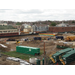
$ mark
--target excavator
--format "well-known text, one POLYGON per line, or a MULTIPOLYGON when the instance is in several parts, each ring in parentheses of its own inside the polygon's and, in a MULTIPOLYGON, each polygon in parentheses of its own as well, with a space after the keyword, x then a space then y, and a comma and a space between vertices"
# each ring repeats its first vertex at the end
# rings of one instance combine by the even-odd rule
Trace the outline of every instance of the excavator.
POLYGON ((21 43, 20 42, 17 38, 16 43, 17 44, 21 43))

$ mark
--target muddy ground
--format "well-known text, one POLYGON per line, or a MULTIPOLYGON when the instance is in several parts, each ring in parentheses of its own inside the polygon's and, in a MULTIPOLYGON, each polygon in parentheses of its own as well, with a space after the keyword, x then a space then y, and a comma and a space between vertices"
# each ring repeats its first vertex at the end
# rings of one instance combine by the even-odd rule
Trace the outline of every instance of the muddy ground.
POLYGON ((0 58, 0 65, 20 65, 20 62, 16 62, 11 60, 5 59, 8 57, 6 55, 2 55, 0 58))
MULTIPOLYGON (((10 37, 10 39, 19 39, 20 40, 20 44, 16 44, 16 41, 13 42, 13 41, 6 41, 6 43, 8 43, 8 45, 10 45, 10 47, 11 48, 10 51, 16 51, 16 46, 21 45, 23 46, 37 47, 40 48, 40 50, 42 50, 43 51, 44 50, 44 41, 35 41, 33 40, 33 37, 35 37, 38 36, 39 37, 39 35, 32 35, 32 36, 30 35, 30 36, 28 35, 28 36, 10 37), (22 39, 24 39, 27 38, 30 39, 31 41, 22 41, 22 39)), ((50 41, 46 40, 47 38, 45 39, 46 43, 45 43, 45 51, 46 51, 46 55, 49 56, 62 49, 58 49, 56 48, 56 43, 55 42, 58 42, 58 40, 50 40, 50 41)), ((63 34, 64 37, 66 37, 68 34, 63 34)), ((75 65, 75 62, 72 63, 70 65, 72 64, 75 65)), ((4 40, 9 38, 3 38, 4 40)), ((9 61, 10 63, 13 63, 11 61, 9 61)), ((14 64, 19 64, 19 63, 14 63, 14 64)), ((0 60, 3 60, 0 58, 0 60)), ((69 35, 71 35, 70 33, 69 35)), ((75 44, 75 42, 73 42, 75 44)), ((72 34, 73 35, 73 34, 72 34)), ((42 54, 43 55, 43 54, 42 54)), ((3 62, 3 61, 2 61, 3 62)), ((8 62, 8 61, 7 61, 8 62)), ((1 64, 1 63, 0 64, 1 64)), ((9 63, 8 64, 9 64, 9 63)))

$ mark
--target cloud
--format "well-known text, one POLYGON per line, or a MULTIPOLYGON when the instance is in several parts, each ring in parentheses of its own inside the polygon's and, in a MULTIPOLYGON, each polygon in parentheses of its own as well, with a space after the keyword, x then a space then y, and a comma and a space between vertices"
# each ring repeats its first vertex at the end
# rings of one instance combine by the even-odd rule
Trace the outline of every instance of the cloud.
POLYGON ((19 21, 31 21, 44 20, 75 20, 75 9, 35 9, 29 10, 25 9, 27 10, 23 9, 0 9, 0 20, 6 20, 19 21))

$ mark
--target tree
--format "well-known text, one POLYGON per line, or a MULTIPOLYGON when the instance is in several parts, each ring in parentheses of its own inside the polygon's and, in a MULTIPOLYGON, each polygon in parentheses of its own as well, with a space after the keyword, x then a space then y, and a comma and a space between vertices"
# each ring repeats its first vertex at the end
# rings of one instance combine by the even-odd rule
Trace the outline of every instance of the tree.
POLYGON ((52 21, 51 26, 56 26, 56 24, 57 23, 53 22, 52 21))
POLYGON ((72 23, 75 23, 75 21, 72 21, 72 23))
POLYGON ((21 23, 17 22, 16 25, 21 25, 21 23))

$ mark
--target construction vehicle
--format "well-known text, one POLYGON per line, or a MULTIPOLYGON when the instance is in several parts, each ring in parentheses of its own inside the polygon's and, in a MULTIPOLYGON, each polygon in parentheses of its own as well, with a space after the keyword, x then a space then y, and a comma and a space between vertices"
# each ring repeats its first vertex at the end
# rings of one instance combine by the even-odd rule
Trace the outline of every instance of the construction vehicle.
POLYGON ((61 41, 60 40, 57 44, 57 48, 62 49, 68 48, 72 48, 73 47, 73 43, 61 41))
POLYGON ((16 43, 17 44, 21 43, 20 42, 17 38, 16 43))
POLYGON ((75 61, 75 49, 73 50, 68 52, 64 55, 62 56, 60 60, 63 65, 66 65, 73 61, 75 61))
POLYGON ((68 48, 58 51, 49 58, 51 59, 53 63, 55 63, 59 62, 59 60, 62 56, 63 55, 67 52, 71 51, 72 50, 74 49, 72 48, 68 48))
POLYGON ((67 36, 65 39, 65 41, 75 41, 75 36, 67 36))
MULTIPOLYGON (((68 48, 61 50, 56 52, 56 53, 51 56, 52 55, 48 56, 45 54, 44 57, 43 64, 46 65, 55 65, 59 63, 60 64, 64 64, 62 65, 68 64, 73 61, 75 60, 75 56, 74 58, 75 53, 75 49, 73 48, 68 48), (66 58, 66 62, 64 58, 64 56, 66 58)), ((56 44, 55 46, 52 50, 52 51, 56 48, 56 44)), ((47 53, 50 53, 51 49, 50 51, 47 53)))

